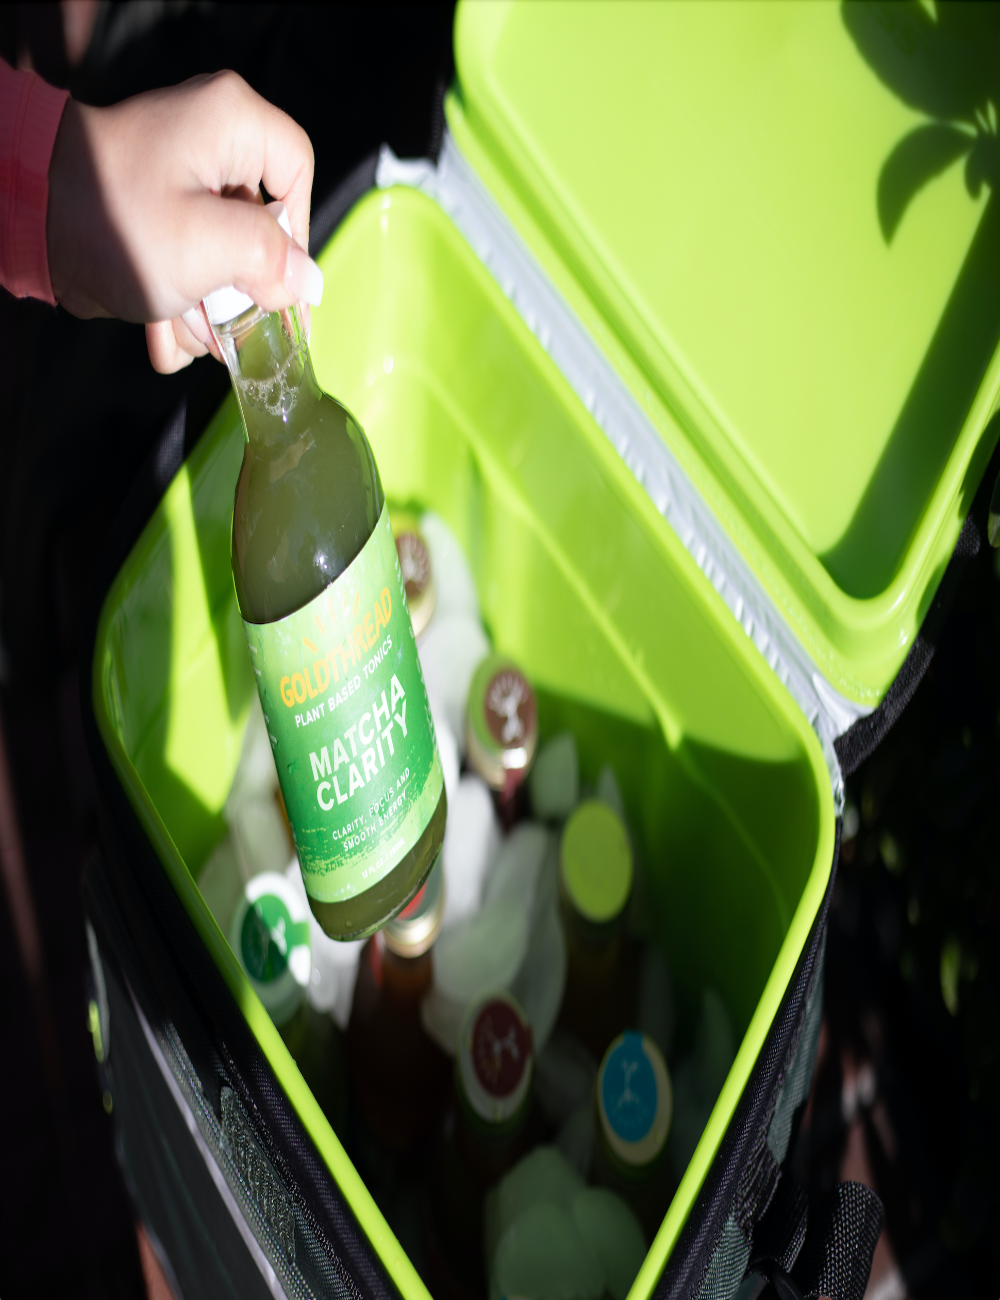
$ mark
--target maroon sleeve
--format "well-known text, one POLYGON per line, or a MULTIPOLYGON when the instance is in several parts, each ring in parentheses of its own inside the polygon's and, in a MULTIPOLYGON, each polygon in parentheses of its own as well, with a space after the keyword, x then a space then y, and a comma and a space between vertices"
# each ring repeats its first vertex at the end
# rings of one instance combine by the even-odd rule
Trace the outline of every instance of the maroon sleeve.
POLYGON ((68 92, 50 86, 33 72, 16 71, 0 59, 0 281, 15 297, 31 296, 55 304, 48 268, 46 225, 48 194, 48 169, 55 140, 68 92))

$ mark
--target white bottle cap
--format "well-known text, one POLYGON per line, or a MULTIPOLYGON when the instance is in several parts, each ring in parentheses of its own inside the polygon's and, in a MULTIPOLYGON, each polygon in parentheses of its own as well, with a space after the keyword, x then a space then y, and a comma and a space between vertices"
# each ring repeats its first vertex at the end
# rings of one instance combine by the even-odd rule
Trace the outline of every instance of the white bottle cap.
MULTIPOLYGON (((209 322, 213 325, 222 325, 236 318, 254 306, 253 299, 231 285, 215 290, 204 297, 203 302, 209 322)), ((271 213, 282 229, 291 237, 292 233, 285 205, 279 201, 274 201, 266 205, 266 210, 271 213)))

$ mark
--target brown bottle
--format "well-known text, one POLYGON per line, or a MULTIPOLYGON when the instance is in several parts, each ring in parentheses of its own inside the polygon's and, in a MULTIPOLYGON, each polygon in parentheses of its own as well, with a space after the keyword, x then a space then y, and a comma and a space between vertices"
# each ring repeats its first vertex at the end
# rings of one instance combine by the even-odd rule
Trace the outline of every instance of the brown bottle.
POLYGON ((637 959, 623 927, 633 879, 632 853, 625 826, 615 812, 601 801, 587 801, 578 806, 567 821, 560 842, 559 891, 567 948, 567 982, 559 1023, 581 1040, 599 1061, 613 1038, 635 1019, 637 959))
POLYGON ((411 1148, 429 1129, 446 1099, 450 1061, 425 1033, 420 1020, 420 1000, 432 983, 431 948, 442 923, 444 896, 442 868, 437 863, 421 890, 404 911, 366 943, 361 955, 347 1035, 348 1062, 358 1109, 376 1138, 393 1151, 403 1152, 411 1148))
POLYGON ((532 1031, 518 1003, 506 993, 483 997, 468 1010, 460 1033, 454 1076, 454 1102, 446 1113, 433 1164, 428 1246, 437 1293, 451 1297, 482 1296, 486 1290, 482 1221, 484 1194, 526 1151, 534 1069, 532 1031))

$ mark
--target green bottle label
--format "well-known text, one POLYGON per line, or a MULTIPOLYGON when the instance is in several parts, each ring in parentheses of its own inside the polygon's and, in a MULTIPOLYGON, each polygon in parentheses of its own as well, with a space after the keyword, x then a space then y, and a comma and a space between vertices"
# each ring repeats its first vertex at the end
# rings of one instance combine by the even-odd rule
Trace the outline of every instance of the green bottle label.
POLYGON ((362 893, 388 874, 418 841, 435 811, 443 786, 442 770, 388 512, 384 506, 377 526, 354 561, 326 590, 292 615, 270 624, 243 623, 306 889, 319 902, 340 902, 362 893))

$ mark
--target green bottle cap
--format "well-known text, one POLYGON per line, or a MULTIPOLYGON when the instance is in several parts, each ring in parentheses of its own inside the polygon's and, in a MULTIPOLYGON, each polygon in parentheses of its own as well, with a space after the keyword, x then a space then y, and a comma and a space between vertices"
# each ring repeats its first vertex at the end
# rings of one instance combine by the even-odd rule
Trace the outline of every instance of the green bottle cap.
POLYGON ((631 892, 633 877, 632 851, 624 824, 614 811, 604 803, 596 800, 580 803, 566 822, 560 846, 560 868, 563 887, 569 903, 587 921, 597 924, 610 923, 622 913, 631 892))
POLYGON ((466 722, 466 738, 469 762, 491 789, 502 791, 517 785, 526 777, 534 760, 538 742, 537 704, 531 685, 517 666, 503 655, 490 654, 480 663, 473 676, 469 692, 466 722))
POLYGON ((640 1172, 658 1159, 666 1143, 672 1117, 672 1089, 668 1071, 658 1047, 648 1035, 628 1031, 616 1038, 605 1053, 596 1082, 596 1100, 602 1137, 616 1161, 629 1171, 640 1172))
POLYGON ((444 912, 445 890, 442 862, 440 854, 424 883, 410 902, 383 929, 384 940, 389 950, 400 956, 414 958, 422 955, 429 950, 440 932, 444 912))
POLYGON ((392 511, 390 515, 403 584, 415 637, 419 637, 429 624, 436 605, 437 591, 428 548, 414 516, 406 512, 392 511))
POLYGON ((517 1000, 505 993, 496 993, 477 1000, 466 1015, 459 1038, 457 1069, 461 1097, 474 1117, 494 1131, 506 1129, 520 1120, 526 1112, 533 1073, 533 1044, 531 1028, 517 1000))
POLYGON ((310 980, 312 967, 309 916, 306 904, 283 875, 276 873, 262 873, 249 881, 232 918, 229 939, 244 971, 276 1026, 280 1027, 289 1021, 301 1004, 310 980))

